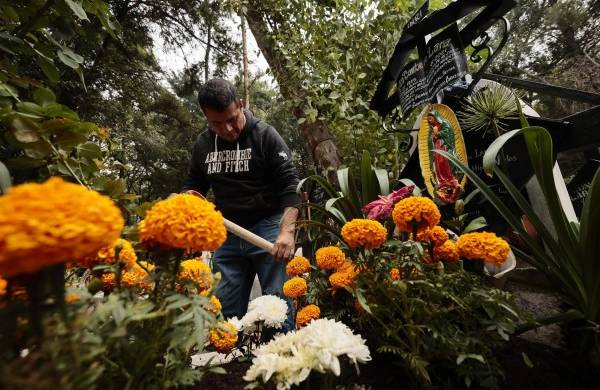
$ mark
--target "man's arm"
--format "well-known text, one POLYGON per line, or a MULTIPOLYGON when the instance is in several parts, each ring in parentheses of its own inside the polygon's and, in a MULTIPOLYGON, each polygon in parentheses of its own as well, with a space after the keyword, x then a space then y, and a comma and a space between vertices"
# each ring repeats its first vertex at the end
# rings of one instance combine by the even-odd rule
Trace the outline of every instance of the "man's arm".
POLYGON ((291 152, 279 134, 272 127, 266 132, 265 153, 267 157, 272 179, 275 181, 275 188, 280 197, 280 205, 284 210, 284 214, 280 226, 280 231, 275 243, 272 253, 275 258, 280 261, 285 261, 291 259, 295 251, 294 233, 295 231, 295 223, 298 217, 299 211, 296 207, 301 203, 300 198, 296 191, 299 180, 298 173, 292 161, 292 156, 291 152))
POLYGON ((189 190, 193 190, 198 192, 205 196, 207 193, 210 185, 205 176, 201 166, 200 165, 202 162, 200 156, 200 149, 198 144, 196 143, 193 148, 189 166, 187 178, 182 188, 181 192, 185 192, 189 190))
POLYGON ((274 256, 276 260, 283 261, 291 259, 295 252, 295 223, 299 214, 299 210, 294 207, 289 207, 285 209, 280 225, 280 230, 271 253, 274 256))

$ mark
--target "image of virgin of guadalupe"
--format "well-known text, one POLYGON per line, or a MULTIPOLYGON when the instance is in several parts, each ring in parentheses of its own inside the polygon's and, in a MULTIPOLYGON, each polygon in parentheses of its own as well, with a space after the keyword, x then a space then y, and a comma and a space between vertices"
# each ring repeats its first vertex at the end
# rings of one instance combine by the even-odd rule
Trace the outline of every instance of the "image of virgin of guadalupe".
POLYGON ((443 151, 453 154, 467 165, 466 150, 461 130, 455 115, 449 107, 439 104, 433 104, 423 116, 419 133, 419 154, 422 173, 429 193, 439 204, 453 204, 459 199, 463 192, 466 184, 466 177, 459 168, 455 167, 447 158, 435 151, 443 151))

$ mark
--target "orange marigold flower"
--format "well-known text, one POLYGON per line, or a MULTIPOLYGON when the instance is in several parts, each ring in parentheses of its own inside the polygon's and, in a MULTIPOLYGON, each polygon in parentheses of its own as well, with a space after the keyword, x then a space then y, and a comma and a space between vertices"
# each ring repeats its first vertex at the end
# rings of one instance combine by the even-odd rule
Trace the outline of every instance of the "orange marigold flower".
POLYGON ((399 230, 407 232, 413 232, 413 227, 419 230, 432 227, 439 223, 441 215, 436 205, 431 199, 424 197, 418 197, 412 196, 399 201, 395 206, 392 215, 393 220, 399 230))
POLYGON ((322 269, 335 269, 343 265, 346 259, 344 252, 339 248, 335 246, 329 246, 318 249, 315 254, 317 266, 322 269))
POLYGON ((304 278, 298 277, 293 277, 284 283, 283 288, 283 292, 285 296, 292 298, 297 298, 305 294, 307 290, 307 284, 304 278))
POLYGON ((77 294, 73 293, 69 293, 65 298, 65 302, 68 303, 73 303, 80 300, 80 298, 77 294))
POLYGON ((312 321, 312 320, 320 318, 321 312, 319 307, 313 304, 310 304, 301 309, 297 314, 296 319, 296 323, 298 327, 302 327, 306 325, 312 321))
POLYGON ((310 261, 306 258, 301 256, 297 256, 292 259, 286 266, 286 271, 289 276, 298 276, 302 274, 306 273, 310 271, 310 261))
POLYGON ((358 273, 354 267, 349 267, 342 270, 336 272, 329 276, 329 281, 332 286, 334 290, 338 289, 352 286, 353 282, 356 277, 358 273))
POLYGON ((394 280, 400 280, 401 278, 402 272, 397 268, 392 268, 389 273, 390 277, 394 280))
POLYGON ((181 282, 190 282, 194 284, 200 294, 209 290, 213 286, 214 278, 208 263, 207 265, 202 258, 198 257, 193 259, 183 261, 180 266, 178 277, 181 282))
POLYGON ((434 256, 437 260, 441 260, 451 262, 458 262, 459 258, 459 254, 456 245, 451 240, 447 240, 441 245, 434 248, 434 256))
POLYGON ((221 213, 215 210, 215 205, 199 197, 188 194, 178 194, 155 204, 147 213, 145 219, 139 224, 140 242, 149 247, 160 245, 177 248, 190 249, 197 251, 213 251, 222 245, 226 238, 226 232, 221 213))
POLYGON ((428 241, 433 243, 434 247, 441 245, 448 240, 448 235, 444 228, 438 225, 431 228, 426 229, 422 230, 417 233, 417 241, 428 241))
POLYGON ((54 177, 41 184, 34 183, 18 185, 11 188, 5 196, 0 197, 0 274, 9 277, 25 273, 30 273, 55 264, 83 258, 95 253, 101 248, 112 243, 119 237, 124 224, 123 218, 119 209, 109 197, 101 195, 82 186, 66 182, 62 178, 54 177))
POLYGON ((105 291, 111 291, 116 288, 116 278, 114 273, 104 273, 101 278, 102 282, 102 289, 105 291))
POLYGON ((367 249, 379 248, 385 241, 387 237, 387 229, 378 221, 367 219, 353 219, 352 221, 348 222, 342 227, 341 234, 344 241, 352 248, 363 247, 367 249))
POLYGON ((212 295, 209 300, 210 308, 209 306, 208 311, 212 312, 216 314, 217 313, 222 309, 222 305, 219 299, 214 295, 212 295))
POLYGON ((468 259, 475 260, 477 259, 498 264, 503 263, 507 259, 510 249, 509 244, 501 238, 497 237, 495 233, 487 232, 476 232, 472 233, 467 233, 460 236, 457 242, 458 251, 461 257, 468 259))
POLYGON ((214 346, 217 351, 223 353, 227 353, 231 351, 235 346, 238 339, 238 333, 236 327, 232 324, 228 322, 221 322, 214 328, 210 331, 209 338, 210 343, 214 346))
POLYGON ((8 284, 6 280, 0 277, 0 296, 4 295, 6 293, 6 289, 7 285, 8 284))
MULTIPOLYGON (((137 288, 144 291, 149 291, 152 287, 152 281, 150 280, 150 276, 146 270, 152 271, 154 269, 154 265, 144 262, 140 262, 146 269, 136 263, 128 270, 124 270, 121 274, 121 286, 127 288, 137 288)), ((103 290, 110 291, 116 288, 116 274, 112 273, 106 273, 102 275, 103 290)))
POLYGON ((119 260, 125 264, 125 268, 129 269, 137 262, 137 256, 130 241, 120 238, 119 238, 110 245, 100 249, 95 256, 89 256, 77 262, 77 265, 86 268, 92 268, 96 265, 101 264, 114 264, 116 260, 116 249, 119 245, 121 248, 119 254, 119 260))

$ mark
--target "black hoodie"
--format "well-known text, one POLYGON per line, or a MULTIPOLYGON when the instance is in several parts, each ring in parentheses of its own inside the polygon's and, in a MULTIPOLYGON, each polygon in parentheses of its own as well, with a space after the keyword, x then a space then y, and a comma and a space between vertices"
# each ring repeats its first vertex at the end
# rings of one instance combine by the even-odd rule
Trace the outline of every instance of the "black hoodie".
POLYGON ((291 158, 291 152, 281 137, 273 127, 253 116, 250 111, 245 111, 246 123, 244 128, 236 142, 229 142, 217 136, 213 131, 207 130, 198 136, 193 148, 188 177, 182 190, 195 190, 205 195, 212 186, 217 207, 226 218, 244 227, 250 227, 260 220, 281 211, 285 208, 298 205, 301 201, 295 190, 299 181, 297 172, 291 158))

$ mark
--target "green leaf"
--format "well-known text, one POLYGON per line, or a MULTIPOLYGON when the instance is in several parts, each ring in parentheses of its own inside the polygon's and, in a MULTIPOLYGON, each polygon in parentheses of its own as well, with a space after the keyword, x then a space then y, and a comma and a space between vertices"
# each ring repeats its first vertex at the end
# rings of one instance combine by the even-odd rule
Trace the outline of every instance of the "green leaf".
POLYGON ((49 144, 45 141, 41 141, 33 143, 27 144, 24 150, 26 155, 29 157, 37 159, 42 159, 46 157, 52 153, 52 150, 49 144))
POLYGON ((375 168, 374 171, 380 190, 380 195, 389 195, 390 191, 390 187, 389 178, 388 172, 384 169, 375 168))
POLYGON ((533 368, 534 366, 534 364, 533 363, 525 352, 521 352, 522 357, 525 364, 528 368, 533 368))
POLYGON ((100 148, 96 143, 92 142, 87 142, 77 146, 77 152, 80 157, 84 157, 90 159, 102 159, 102 152, 100 148))
POLYGON ((84 135, 78 134, 68 130, 64 130, 58 133, 57 133, 53 141, 57 145, 62 149, 69 150, 74 147, 87 141, 87 137, 84 135))
POLYGON ((457 357, 456 362, 456 364, 459 365, 465 360, 467 359, 471 359, 479 361, 485 364, 485 360, 483 356, 478 354, 461 354, 457 357))
POLYGON ((56 102, 56 97, 52 91, 46 88, 38 88, 33 94, 33 98, 36 103, 43 106, 44 105, 48 103, 52 103, 56 102))
POLYGON ((483 215, 472 220, 465 228, 463 232, 466 233, 476 230, 480 229, 487 226, 487 223, 483 215))
POLYGON ((79 67, 79 63, 66 54, 66 52, 62 50, 58 50, 57 53, 59 59, 66 65, 73 69, 78 69, 79 67))
POLYGON ((600 261, 600 224, 600 169, 598 169, 595 174, 585 200, 581 215, 580 234, 579 248, 581 253, 579 257, 582 269, 584 269, 584 283, 586 287, 588 302, 586 313, 587 318, 596 321, 600 320, 600 261))
POLYGON ((364 150, 362 155, 361 168, 362 203, 361 207, 376 199, 379 194, 378 188, 376 188, 377 184, 376 178, 374 175, 370 155, 368 151, 364 150))
POLYGON ((336 171, 341 191, 344 196, 349 202, 351 209, 351 214, 348 219, 355 218, 362 218, 362 213, 360 210, 362 206, 359 196, 358 192, 355 187, 352 173, 349 168, 343 168, 336 171))
POLYGON ((37 56, 36 61, 45 75, 52 84, 59 82, 60 76, 59 71, 53 62, 42 56, 37 56))
POLYGON ((334 100, 340 97, 341 96, 338 92, 334 91, 329 94, 328 98, 334 100))
POLYGON ((77 17, 82 20, 85 20, 89 21, 89 20, 86 13, 81 4, 81 3, 74 0, 64 0, 65 2, 77 17))
POLYGON ((18 158, 9 159, 5 161, 8 168, 12 170, 27 170, 41 167, 46 164, 44 160, 35 159, 27 157, 16 157, 18 158))
POLYGON ((10 174, 8 168, 1 161, 0 164, 0 195, 7 193, 8 189, 11 187, 12 183, 10 174))
POLYGON ((364 296, 360 290, 357 290, 356 293, 356 297, 360 305, 367 313, 372 314, 372 312, 364 296))
POLYGON ((12 128, 12 132, 16 139, 20 142, 24 143, 28 143, 39 142, 40 138, 37 125, 32 121, 30 119, 17 117, 11 122, 12 128))
POLYGON ((126 187, 126 183, 124 179, 118 179, 114 180, 110 180, 105 184, 104 189, 110 197, 118 197, 125 193, 126 187))

